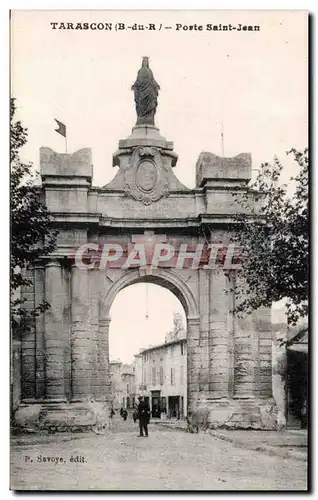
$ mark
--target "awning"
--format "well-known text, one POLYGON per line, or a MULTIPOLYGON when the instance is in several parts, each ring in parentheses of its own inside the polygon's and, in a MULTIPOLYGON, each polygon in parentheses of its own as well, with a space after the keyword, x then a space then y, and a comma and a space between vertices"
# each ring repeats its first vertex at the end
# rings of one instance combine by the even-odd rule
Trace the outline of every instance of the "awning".
POLYGON ((287 347, 287 350, 292 351, 294 351, 308 354, 308 344, 300 344, 295 343, 287 347))

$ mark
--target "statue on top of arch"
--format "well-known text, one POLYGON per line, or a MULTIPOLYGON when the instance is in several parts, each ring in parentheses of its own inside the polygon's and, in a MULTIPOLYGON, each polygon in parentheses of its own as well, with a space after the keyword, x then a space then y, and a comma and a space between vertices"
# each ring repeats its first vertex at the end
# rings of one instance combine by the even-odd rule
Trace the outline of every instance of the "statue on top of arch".
POLYGON ((137 119, 136 125, 154 125, 154 117, 158 103, 157 100, 160 87, 154 78, 152 71, 149 66, 149 58, 143 56, 142 65, 138 72, 137 79, 131 88, 134 92, 134 98, 136 107, 137 119))

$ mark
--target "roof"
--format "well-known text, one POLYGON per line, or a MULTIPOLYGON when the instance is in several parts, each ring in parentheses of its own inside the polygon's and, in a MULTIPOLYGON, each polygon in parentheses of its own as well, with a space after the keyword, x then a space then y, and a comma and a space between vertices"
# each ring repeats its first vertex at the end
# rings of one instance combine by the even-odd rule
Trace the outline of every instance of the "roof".
POLYGON ((287 333, 287 337, 288 343, 297 342, 302 338, 307 338, 307 343, 308 341, 308 325, 306 324, 301 324, 301 325, 294 327, 292 327, 288 328, 287 333))
POLYGON ((301 329, 301 330, 288 340, 287 345, 287 349, 290 351, 295 351, 299 352, 308 353, 308 327, 306 327, 301 329))
POLYGON ((140 351, 139 355, 143 354, 147 352, 162 348, 168 346, 176 344, 179 344, 187 341, 186 337, 178 339, 177 339, 173 341, 165 342, 161 344, 152 346, 144 349, 141 351, 140 351))

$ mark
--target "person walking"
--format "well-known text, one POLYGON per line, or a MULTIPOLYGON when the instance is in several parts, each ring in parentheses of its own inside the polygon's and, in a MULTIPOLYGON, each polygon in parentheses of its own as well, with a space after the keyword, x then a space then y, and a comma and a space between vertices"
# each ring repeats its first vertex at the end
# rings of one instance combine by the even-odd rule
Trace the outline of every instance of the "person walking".
POLYGON ((148 402, 141 396, 139 396, 138 412, 139 426, 140 432, 139 437, 143 437, 144 436, 143 432, 145 432, 145 437, 148 437, 148 426, 150 419, 150 408, 148 402))

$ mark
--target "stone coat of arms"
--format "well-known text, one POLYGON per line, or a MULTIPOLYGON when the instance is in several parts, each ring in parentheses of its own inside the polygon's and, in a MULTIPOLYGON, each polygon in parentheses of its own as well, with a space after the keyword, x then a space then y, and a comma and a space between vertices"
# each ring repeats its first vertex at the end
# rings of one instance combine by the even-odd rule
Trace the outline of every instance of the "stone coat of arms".
POLYGON ((135 199, 147 205, 159 200, 162 196, 168 196, 169 192, 168 185, 168 173, 158 149, 154 147, 137 147, 134 151, 128 166, 125 170, 125 181, 124 188, 127 196, 131 196, 135 199))

